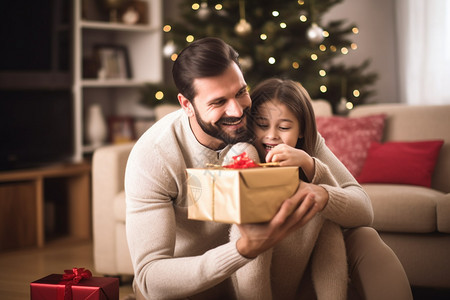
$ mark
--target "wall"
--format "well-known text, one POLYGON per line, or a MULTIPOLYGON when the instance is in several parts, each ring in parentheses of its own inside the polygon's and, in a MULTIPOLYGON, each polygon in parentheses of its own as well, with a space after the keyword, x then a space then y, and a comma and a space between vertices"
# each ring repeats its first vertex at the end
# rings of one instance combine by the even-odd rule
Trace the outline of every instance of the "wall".
MULTIPOLYGON (((342 57, 342 61, 346 64, 351 65, 358 65, 368 58, 371 59, 371 64, 368 69, 377 73, 379 77, 374 86, 376 93, 369 101, 378 103, 385 102, 399 102, 398 91, 398 82, 396 53, 395 12, 395 1, 389 0, 344 0, 343 2, 332 7, 328 13, 324 16, 322 21, 326 24, 327 20, 340 19, 348 20, 349 23, 355 23, 359 29, 359 34, 354 36, 354 41, 358 46, 357 51, 350 51, 347 55, 342 57)), ((164 9, 165 15, 175 16, 178 12, 178 4, 181 0, 164 0, 164 9)), ((165 72, 165 80, 171 80, 171 69, 166 67, 165 72)))
POLYGON ((371 62, 369 69, 377 73, 379 77, 374 87, 376 94, 369 100, 372 102, 399 102, 398 78, 396 53, 395 10, 395 1, 389 0, 345 0, 340 4, 333 6, 323 19, 325 23, 330 19, 346 19, 350 23, 355 23, 359 29, 359 34, 355 35, 353 40, 358 46, 357 51, 350 51, 348 55, 342 57, 342 60, 345 64, 354 65, 362 63, 365 59, 370 58, 371 62))

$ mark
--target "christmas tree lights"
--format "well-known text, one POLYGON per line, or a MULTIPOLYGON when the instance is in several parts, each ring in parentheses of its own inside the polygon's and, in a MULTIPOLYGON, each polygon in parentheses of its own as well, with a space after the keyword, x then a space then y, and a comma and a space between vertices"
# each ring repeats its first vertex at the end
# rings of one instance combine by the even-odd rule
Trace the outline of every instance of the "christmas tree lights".
POLYGON ((345 99, 344 105, 346 109, 362 103, 374 92, 369 89, 377 78, 376 74, 367 72, 368 60, 358 66, 349 67, 336 62, 334 58, 356 51, 359 47, 350 39, 360 32, 357 26, 344 20, 334 20, 324 23, 321 17, 332 7, 343 0, 277 0, 239 0, 217 1, 204 0, 200 1, 185 0, 180 2, 180 15, 174 21, 169 20, 163 29, 165 34, 164 57, 175 61, 178 52, 194 40, 209 36, 219 37, 234 47, 240 55, 240 64, 250 88, 264 79, 275 76, 292 79, 301 82, 308 91, 313 99, 325 99, 331 103, 335 113, 343 113, 341 101, 345 99))

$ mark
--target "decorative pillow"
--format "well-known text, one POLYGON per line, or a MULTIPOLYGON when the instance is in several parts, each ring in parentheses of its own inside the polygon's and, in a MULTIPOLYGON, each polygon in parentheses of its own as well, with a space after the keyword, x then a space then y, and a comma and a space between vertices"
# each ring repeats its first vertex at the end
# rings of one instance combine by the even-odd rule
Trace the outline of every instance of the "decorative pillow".
POLYGON ((432 176, 440 150, 443 144, 443 140, 434 140, 432 141, 402 142, 388 142, 383 144, 373 143, 369 149, 367 158, 360 174, 356 179, 361 183, 389 183, 415 185, 427 187, 431 187, 431 182, 432 176))
POLYGON ((372 142, 380 142, 383 134, 384 125, 386 116, 382 114, 377 115, 372 115, 363 117, 351 118, 334 116, 330 117, 317 117, 316 120, 318 130, 325 140, 326 144, 330 149, 355 177, 360 173, 367 155, 367 152, 372 142))

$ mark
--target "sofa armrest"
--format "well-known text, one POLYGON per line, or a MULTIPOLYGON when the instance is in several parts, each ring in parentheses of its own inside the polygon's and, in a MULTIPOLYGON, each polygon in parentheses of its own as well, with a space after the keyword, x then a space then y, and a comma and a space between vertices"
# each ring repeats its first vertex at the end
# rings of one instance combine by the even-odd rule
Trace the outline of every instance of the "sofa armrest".
POLYGON ((450 192, 442 197, 439 198, 437 202, 437 228, 439 232, 446 233, 450 233, 450 192))
POLYGON ((134 143, 128 143, 117 145, 105 146, 97 149, 94 153, 92 161, 92 210, 94 261, 96 272, 104 274, 114 274, 116 271, 116 266, 110 262, 115 262, 116 253, 115 252, 115 223, 116 221, 113 202, 115 198, 124 188, 124 181, 125 169, 128 157, 134 143))

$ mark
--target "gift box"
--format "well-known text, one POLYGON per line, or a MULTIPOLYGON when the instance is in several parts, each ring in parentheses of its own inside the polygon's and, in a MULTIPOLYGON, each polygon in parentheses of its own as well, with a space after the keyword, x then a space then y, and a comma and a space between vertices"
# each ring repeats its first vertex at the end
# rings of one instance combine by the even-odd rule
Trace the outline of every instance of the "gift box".
POLYGON ((50 275, 35 281, 30 284, 30 294, 32 300, 82 300, 119 300, 119 282, 118 278, 106 277, 97 277, 83 278, 77 283, 70 279, 64 279, 66 274, 50 274, 50 275))
POLYGON ((241 169, 217 168, 206 168, 202 169, 190 168, 186 170, 187 174, 188 202, 188 219, 215 221, 225 223, 234 223, 238 224, 263 222, 271 220, 278 210, 282 202, 294 194, 298 188, 299 182, 298 167, 254 167, 241 169))

